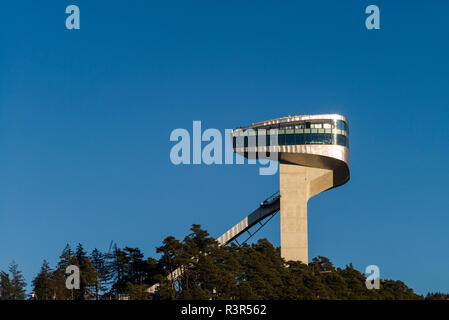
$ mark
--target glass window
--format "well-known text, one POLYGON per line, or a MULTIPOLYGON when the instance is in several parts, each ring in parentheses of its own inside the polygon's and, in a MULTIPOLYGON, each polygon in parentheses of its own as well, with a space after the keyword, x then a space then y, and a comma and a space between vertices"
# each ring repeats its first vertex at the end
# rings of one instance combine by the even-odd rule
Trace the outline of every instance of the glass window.
POLYGON ((283 134, 279 134, 278 137, 278 145, 285 145, 285 136, 287 135, 283 134))
POLYGON ((304 135, 302 134, 295 134, 295 144, 298 145, 303 145, 304 143, 304 135))
POLYGON ((295 135, 293 134, 286 134, 286 144, 289 145, 294 145, 295 143, 295 135))
POLYGON ((330 134, 324 134, 323 137, 323 144, 329 145, 332 144, 332 135, 330 134))
POLYGON ((345 130, 345 122, 341 120, 338 120, 337 123, 337 129, 344 130, 345 130))
POLYGON ((256 137, 259 137, 261 146, 265 141, 265 146, 276 145, 305 145, 330 145, 335 144, 349 147, 349 137, 348 126, 346 122, 341 120, 323 120, 328 122, 322 123, 309 122, 288 124, 284 126, 279 126, 272 128, 263 128, 251 130, 235 130, 232 134, 232 144, 233 148, 242 147, 249 147, 249 142, 254 141, 260 142, 256 137), (276 141, 271 142, 271 136, 276 137, 276 141))
POLYGON ((316 133, 315 135, 314 133, 310 135, 308 140, 308 144, 316 144, 316 133))
POLYGON ((306 134, 305 137, 305 141, 304 139, 305 143, 303 143, 307 145, 312 143, 312 135, 310 134, 306 134))
POLYGON ((324 139, 323 134, 315 134, 311 135, 313 136, 313 144, 324 144, 324 139))
POLYGON ((339 145, 346 146, 346 136, 341 135, 337 135, 337 144, 339 145))

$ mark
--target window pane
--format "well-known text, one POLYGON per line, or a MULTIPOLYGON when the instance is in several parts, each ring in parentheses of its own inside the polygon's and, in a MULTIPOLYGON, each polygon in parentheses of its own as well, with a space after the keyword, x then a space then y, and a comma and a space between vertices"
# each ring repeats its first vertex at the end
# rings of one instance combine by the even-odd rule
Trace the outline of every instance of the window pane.
POLYGON ((311 144, 312 139, 312 135, 311 134, 307 134, 306 136, 305 134, 305 144, 311 144))
POLYGON ((303 145, 304 143, 304 135, 302 134, 295 134, 295 144, 298 145, 303 145))
POLYGON ((346 137, 342 135, 337 135, 337 144, 340 145, 345 146, 346 144, 346 137))
POLYGON ((285 145, 285 134, 279 134, 278 137, 278 145, 285 145))
POLYGON ((324 138, 323 136, 325 135, 321 134, 315 134, 314 137, 314 144, 324 144, 324 138))
POLYGON ((341 120, 338 120, 337 123, 337 129, 344 130, 345 130, 345 122, 341 120))

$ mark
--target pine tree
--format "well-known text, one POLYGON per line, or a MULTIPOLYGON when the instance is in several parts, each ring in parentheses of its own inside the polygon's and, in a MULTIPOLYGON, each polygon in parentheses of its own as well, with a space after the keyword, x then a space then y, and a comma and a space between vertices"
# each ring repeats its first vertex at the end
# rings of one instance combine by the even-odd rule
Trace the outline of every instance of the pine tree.
POLYGON ((88 257, 80 267, 80 290, 82 294, 82 299, 86 299, 91 300, 96 298, 94 291, 98 284, 98 274, 95 268, 88 257))
MULTIPOLYGON (((169 236, 163 240, 163 246, 156 248, 156 253, 163 253, 159 260, 159 264, 166 278, 168 277, 167 281, 163 281, 160 286, 160 293, 162 296, 162 292, 166 295, 168 299, 174 299, 175 286, 181 287, 181 282, 179 279, 175 285, 175 281, 169 277, 177 268, 188 265, 189 262, 180 255, 183 253, 183 246, 178 240, 171 236, 169 236)), ((191 259, 192 255, 187 255, 189 260, 195 260, 191 259)), ((183 275, 186 277, 187 275, 183 275)))
POLYGON ((112 275, 114 280, 114 284, 112 285, 111 292, 113 295, 117 296, 126 292, 127 280, 129 272, 130 264, 129 265, 130 260, 128 255, 123 251, 118 248, 114 245, 112 258, 110 264, 112 275))
POLYGON ((72 291, 72 295, 75 300, 83 300, 87 299, 89 300, 95 298, 95 288, 98 283, 98 274, 96 270, 83 247, 83 246, 80 242, 77 246, 75 253, 71 260, 73 264, 78 266, 80 271, 80 286, 79 290, 72 291))
POLYGON ((66 245, 61 254, 58 261, 56 270, 53 273, 53 288, 55 295, 55 299, 62 300, 67 300, 72 298, 72 291, 66 288, 66 282, 67 276, 66 271, 67 267, 71 265, 77 265, 76 258, 69 244, 66 245))
POLYGON ((13 297, 12 290, 13 292, 11 281, 8 274, 6 272, 0 271, 0 300, 12 300, 12 295, 13 297))
POLYGON ((108 263, 109 258, 108 255, 103 253, 99 250, 95 248, 90 255, 90 259, 92 264, 96 271, 97 275, 97 280, 93 288, 93 293, 96 300, 100 299, 101 293, 106 291, 108 286, 109 286, 112 279, 111 265, 108 263))
POLYGON ((32 297, 36 300, 51 300, 56 298, 53 287, 52 276, 52 270, 50 267, 48 262, 45 259, 38 275, 36 277, 32 282, 33 288, 33 293, 32 297))
POLYGON ((82 265, 86 260, 87 258, 87 254, 84 249, 82 244, 80 242, 77 246, 75 253, 76 258, 78 262, 78 265, 82 265))
POLYGON ((64 271, 65 273, 66 268, 70 265, 72 264, 72 260, 74 256, 74 254, 69 244, 66 244, 66 246, 63 250, 59 258, 61 260, 59 260, 57 268, 64 271))
POLYGON ((18 265, 14 261, 10 264, 9 271, 11 275, 11 299, 14 300, 25 300, 26 296, 26 284, 23 276, 21 271, 18 269, 18 265))
POLYGON ((72 299, 72 291, 68 289, 67 290, 66 284, 67 274, 66 276, 65 269, 57 269, 53 271, 52 276, 52 288, 54 295, 54 299, 59 300, 68 300, 72 299))
POLYGON ((128 274, 126 276, 126 281, 135 284, 143 285, 144 270, 145 266, 145 261, 143 260, 144 256, 141 252, 140 249, 136 248, 124 247, 124 251, 128 258, 127 259, 129 262, 128 274))

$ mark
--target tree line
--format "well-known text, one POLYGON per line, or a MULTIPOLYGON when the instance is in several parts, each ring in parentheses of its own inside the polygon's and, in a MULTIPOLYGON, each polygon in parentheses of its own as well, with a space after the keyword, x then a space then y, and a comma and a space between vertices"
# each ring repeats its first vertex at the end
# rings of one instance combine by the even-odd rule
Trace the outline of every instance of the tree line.
POLYGON ((236 300, 309 299, 433 299, 448 300, 449 295, 441 293, 428 293, 425 297, 417 294, 402 281, 385 279, 381 280, 380 289, 367 290, 365 283, 366 276, 349 264, 343 268, 335 267, 328 258, 320 256, 313 259, 308 265, 293 261, 285 261, 280 255, 280 249, 275 247, 265 238, 253 244, 219 246, 216 240, 198 225, 193 225, 189 234, 181 241, 171 236, 164 239, 161 246, 155 248, 160 258, 144 257, 140 249, 127 247, 121 249, 115 246, 107 253, 95 249, 88 254, 80 243, 73 251, 68 244, 62 251, 56 266, 53 269, 45 259, 39 272, 32 281, 32 292, 26 295, 26 283, 16 263, 11 263, 8 273, 0 271, 0 300, 93 300, 116 299, 144 300, 149 299, 232 299, 236 300), (77 265, 80 271, 80 288, 71 290, 66 287, 66 268, 70 265, 77 265), (181 275, 175 279, 171 279, 170 274, 178 269, 181 275), (157 290, 149 290, 156 283, 157 290))

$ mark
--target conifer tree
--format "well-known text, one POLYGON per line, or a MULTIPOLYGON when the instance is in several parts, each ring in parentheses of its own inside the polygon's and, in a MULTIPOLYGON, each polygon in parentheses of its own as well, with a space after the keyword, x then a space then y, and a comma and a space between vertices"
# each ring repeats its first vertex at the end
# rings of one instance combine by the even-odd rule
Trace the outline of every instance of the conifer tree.
POLYGON ((12 300, 12 286, 11 281, 9 276, 6 272, 0 271, 0 300, 12 300))
POLYGON ((11 299, 14 300, 25 300, 26 296, 26 284, 23 276, 21 271, 18 268, 18 264, 14 261, 10 264, 9 269, 9 270, 11 277, 11 299))
POLYGON ((44 260, 40 271, 36 277, 32 282, 33 287, 33 291, 32 298, 36 300, 51 300, 56 298, 54 292, 52 280, 52 270, 50 267, 48 261, 44 260))
POLYGON ((97 274, 97 280, 93 288, 94 295, 95 299, 100 299, 102 293, 106 291, 111 282, 113 275, 111 268, 111 264, 109 263, 109 259, 108 255, 95 248, 90 255, 90 259, 93 266, 97 274))
POLYGON ((73 261, 72 260, 74 256, 74 254, 69 244, 66 244, 66 245, 61 254, 59 257, 59 260, 57 268, 62 270, 65 271, 68 266, 72 264, 73 261))

